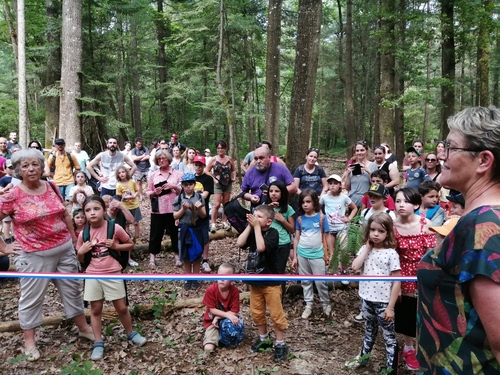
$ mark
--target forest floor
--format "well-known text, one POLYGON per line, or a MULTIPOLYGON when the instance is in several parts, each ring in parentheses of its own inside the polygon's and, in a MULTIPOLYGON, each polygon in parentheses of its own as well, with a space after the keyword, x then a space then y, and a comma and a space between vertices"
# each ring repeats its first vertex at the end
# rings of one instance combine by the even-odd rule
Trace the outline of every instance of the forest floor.
MULTIPOLYGON (((330 319, 323 316, 320 303, 316 299, 312 316, 307 320, 301 319, 304 304, 300 288, 291 283, 283 302, 289 325, 285 339, 290 351, 288 360, 277 364, 273 360, 273 352, 252 353, 249 349, 258 334, 250 316, 248 300, 242 300, 240 313, 245 323, 245 339, 236 349, 220 348, 208 356, 202 350, 204 307, 189 306, 172 310, 159 316, 154 314, 155 309, 169 303, 202 297, 209 282, 202 282, 202 287, 195 291, 184 291, 181 281, 127 281, 130 304, 134 327, 148 339, 148 343, 139 349, 127 341, 122 326, 114 316, 104 316, 103 326, 106 348, 104 360, 91 362, 92 342, 77 339, 77 330, 73 323, 64 322, 58 326, 43 326, 37 329, 37 340, 42 356, 37 362, 28 362, 22 354, 23 339, 20 331, 1 333, 0 374, 208 374, 213 375, 232 374, 249 375, 272 374, 378 374, 385 365, 385 353, 383 341, 379 336, 367 368, 347 369, 343 364, 359 353, 364 335, 364 326, 352 320, 359 311, 360 304, 355 284, 330 290, 333 311, 330 319), (152 306, 151 312, 137 308, 148 304, 152 306)), ((217 265, 228 261, 241 267, 246 251, 241 251, 241 258, 234 238, 228 237, 210 242, 210 262, 215 273, 217 265)), ((14 278, 6 280, 1 287, 0 304, 0 318, 2 322, 17 320, 17 309, 19 293, 19 280, 14 278)), ((158 260, 158 265, 154 272, 160 274, 182 274, 182 269, 175 266, 173 252, 162 252, 158 260)), ((61 315, 63 311, 57 291, 51 286, 45 298, 44 316, 61 315)), ((138 268, 127 267, 127 273, 140 273, 151 272, 148 268, 148 254, 135 252, 132 256, 140 263, 138 268)), ((144 220, 142 224, 142 237, 145 242, 149 235, 149 202, 144 201, 142 205, 144 220)), ((326 174, 343 169, 330 161, 320 161, 320 165, 331 165, 326 174)), ((236 281, 236 286, 243 292, 247 291, 247 285, 236 281)), ((399 374, 411 374, 401 362, 399 374)), ((400 347, 403 340, 399 337, 400 347)))

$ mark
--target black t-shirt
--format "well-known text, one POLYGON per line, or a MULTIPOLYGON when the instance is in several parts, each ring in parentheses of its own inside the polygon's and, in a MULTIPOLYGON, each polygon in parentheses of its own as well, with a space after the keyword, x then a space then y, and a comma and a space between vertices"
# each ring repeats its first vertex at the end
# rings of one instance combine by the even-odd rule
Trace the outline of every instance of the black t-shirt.
POLYGON ((204 173, 203 175, 195 176, 197 183, 194 189, 201 194, 205 191, 209 191, 209 195, 205 199, 206 217, 203 219, 198 219, 203 223, 210 221, 209 208, 209 203, 210 197, 214 192, 214 183, 212 177, 204 173), (198 183, 199 183, 203 186, 201 188, 198 183))
MULTIPOLYGON (((262 232, 265 244, 265 248, 262 266, 263 268, 262 274, 278 274, 278 257, 279 235, 278 231, 272 227, 267 230, 262 232)), ((255 237, 254 230, 252 229, 244 248, 249 248, 249 252, 256 252, 257 247, 255 237)), ((281 281, 249 281, 246 283, 255 285, 268 286, 280 285, 281 281)))

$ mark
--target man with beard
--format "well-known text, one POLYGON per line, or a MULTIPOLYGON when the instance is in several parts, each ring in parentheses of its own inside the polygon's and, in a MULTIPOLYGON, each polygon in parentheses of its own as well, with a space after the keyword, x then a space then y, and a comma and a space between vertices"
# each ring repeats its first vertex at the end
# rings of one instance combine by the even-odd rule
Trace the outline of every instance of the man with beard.
POLYGON ((253 206, 256 206, 264 202, 267 192, 269 184, 275 181, 279 180, 283 182, 287 185, 287 189, 290 194, 295 194, 297 191, 297 187, 291 174, 285 165, 275 162, 271 162, 271 153, 268 147, 262 146, 254 150, 254 159, 255 165, 248 169, 244 177, 241 187, 242 192, 247 193, 242 197, 246 200, 250 201, 253 206))
POLYGON ((130 172, 132 176, 137 168, 134 162, 127 156, 120 152, 117 152, 118 142, 116 138, 110 138, 107 143, 107 150, 100 153, 91 161, 87 167, 87 169, 92 175, 95 178, 101 183, 101 196, 105 195, 109 195, 113 196, 116 195, 116 182, 117 182, 115 173, 116 169, 126 163, 131 167, 130 172), (94 166, 100 166, 102 176, 100 176, 94 171, 94 166))

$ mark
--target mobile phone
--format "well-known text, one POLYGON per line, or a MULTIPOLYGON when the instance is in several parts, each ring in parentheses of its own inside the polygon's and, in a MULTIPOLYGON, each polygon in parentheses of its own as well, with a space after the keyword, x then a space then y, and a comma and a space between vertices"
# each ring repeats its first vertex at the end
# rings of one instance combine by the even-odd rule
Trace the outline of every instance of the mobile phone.
POLYGON ((267 184, 265 183, 264 183, 260 185, 259 188, 260 190, 265 191, 269 190, 269 188, 267 184))
POLYGON ((353 175, 360 175, 362 172, 361 167, 362 166, 358 163, 350 165, 354 167, 354 170, 352 172, 353 175))

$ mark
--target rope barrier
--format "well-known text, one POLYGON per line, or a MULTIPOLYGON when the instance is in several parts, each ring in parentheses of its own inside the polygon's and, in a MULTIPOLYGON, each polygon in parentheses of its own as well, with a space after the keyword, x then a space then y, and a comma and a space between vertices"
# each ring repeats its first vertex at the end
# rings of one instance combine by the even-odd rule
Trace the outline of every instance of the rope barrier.
POLYGON ((408 282, 417 282, 417 277, 399 276, 367 276, 355 275, 351 276, 347 275, 303 275, 281 274, 277 275, 267 274, 167 274, 145 273, 96 274, 76 273, 30 273, 8 272, 0 272, 0 278, 22 278, 53 279, 74 279, 78 280, 91 279, 112 279, 138 281, 145 280, 168 281, 181 281, 190 280, 209 281, 226 280, 241 281, 245 282, 250 281, 303 281, 301 280, 338 282, 343 281, 355 282, 364 281, 382 281, 391 282, 395 281, 408 282))

